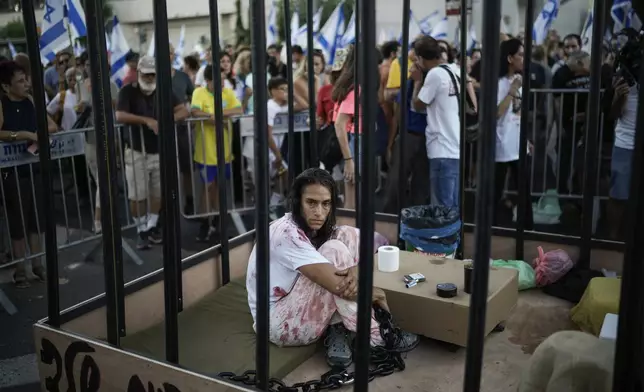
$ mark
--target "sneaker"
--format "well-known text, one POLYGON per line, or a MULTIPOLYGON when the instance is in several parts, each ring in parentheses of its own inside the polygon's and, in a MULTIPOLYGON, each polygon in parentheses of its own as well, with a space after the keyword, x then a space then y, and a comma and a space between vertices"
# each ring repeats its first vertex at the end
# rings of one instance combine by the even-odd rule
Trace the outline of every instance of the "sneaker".
POLYGON ((156 245, 164 243, 163 242, 163 238, 158 228, 153 228, 147 231, 147 233, 149 242, 156 245))
POLYGON ((399 353, 405 353, 410 351, 417 347, 420 341, 418 335, 409 332, 398 330, 396 336, 394 346, 391 351, 399 353))
POLYGON ((137 249, 142 250, 146 250, 151 248, 148 232, 140 232, 139 234, 138 232, 137 243, 137 249))
POLYGON ((324 342, 327 349, 326 354, 326 361, 329 366, 334 367, 346 368, 352 364, 352 350, 350 332, 345 328, 343 324, 339 323, 330 326, 328 330, 327 335, 324 342))
POLYGON ((207 220, 203 220, 201 224, 199 230, 199 232, 196 238, 197 243, 198 242, 209 242, 211 238, 211 236, 215 234, 216 233, 216 229, 212 226, 209 224, 207 220))

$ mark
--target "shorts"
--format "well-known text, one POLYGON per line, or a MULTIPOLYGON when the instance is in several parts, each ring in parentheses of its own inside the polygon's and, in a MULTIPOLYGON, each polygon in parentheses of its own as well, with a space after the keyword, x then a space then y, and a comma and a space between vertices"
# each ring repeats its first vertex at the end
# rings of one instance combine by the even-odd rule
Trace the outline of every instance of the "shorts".
MULTIPOLYGON (((199 163, 195 163, 201 179, 203 183, 209 184, 217 180, 218 176, 218 165, 207 165, 199 163)), ((231 163, 225 163, 225 177, 228 181, 230 179, 232 170, 231 169, 231 163)))
POLYGON ((626 149, 618 147, 613 147, 611 166, 610 191, 610 199, 628 201, 630 190, 630 184, 632 171, 633 151, 632 149, 626 149))
POLYGON ((11 172, 2 172, 2 195, 4 202, 4 213, 9 226, 9 235, 12 240, 21 240, 25 238, 25 235, 42 233, 44 223, 38 221, 38 215, 41 210, 40 190, 41 180, 39 175, 34 172, 33 179, 29 173, 18 175, 10 168, 11 172))
POLYGON ((176 129, 177 129, 176 138, 177 147, 178 155, 179 169, 179 173, 184 174, 188 174, 192 173, 193 169, 192 152, 190 144, 190 136, 189 134, 190 130, 186 124, 177 124, 176 129))
POLYGON ((145 153, 127 148, 124 151, 125 172, 127 185, 128 199, 132 201, 142 201, 152 197, 159 199, 161 198, 161 179, 159 154, 155 154, 145 153))

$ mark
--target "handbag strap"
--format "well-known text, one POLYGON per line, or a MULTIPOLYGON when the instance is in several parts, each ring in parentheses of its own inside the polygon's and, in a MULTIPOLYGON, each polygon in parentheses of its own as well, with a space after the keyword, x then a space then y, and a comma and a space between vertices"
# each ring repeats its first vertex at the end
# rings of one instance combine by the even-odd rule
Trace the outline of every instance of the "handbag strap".
POLYGON ((459 119, 461 118, 460 97, 459 85, 457 82, 456 76, 454 75, 447 65, 441 64, 443 65, 439 65, 439 67, 445 70, 449 75, 452 81, 452 83, 456 93, 456 97, 458 101, 459 115, 459 119))

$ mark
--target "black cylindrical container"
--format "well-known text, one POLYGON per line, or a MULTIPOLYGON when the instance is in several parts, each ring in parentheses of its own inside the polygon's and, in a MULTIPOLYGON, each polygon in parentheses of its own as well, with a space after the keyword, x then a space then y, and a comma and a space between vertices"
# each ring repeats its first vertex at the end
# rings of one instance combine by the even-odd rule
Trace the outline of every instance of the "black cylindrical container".
POLYGON ((467 266, 464 266, 464 292, 470 294, 471 294, 472 286, 473 266, 469 265, 465 265, 467 266))

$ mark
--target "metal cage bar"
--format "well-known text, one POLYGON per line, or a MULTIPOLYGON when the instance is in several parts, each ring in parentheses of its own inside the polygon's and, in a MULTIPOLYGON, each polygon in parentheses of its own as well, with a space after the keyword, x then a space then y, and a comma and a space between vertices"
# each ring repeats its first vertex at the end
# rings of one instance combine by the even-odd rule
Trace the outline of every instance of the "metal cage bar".
MULTIPOLYGON (((400 102, 398 111, 399 115, 398 139, 399 159, 399 179, 404 185, 398 186, 397 209, 399 214, 406 205, 407 187, 407 161, 403 158, 405 155, 405 142, 407 137, 408 111, 409 102, 408 95, 408 73, 407 71, 409 62, 408 53, 410 49, 409 44, 410 6, 410 0, 403 0, 402 28, 402 56, 400 65, 401 69, 400 102)), ((405 249, 404 241, 399 237, 398 244, 401 249, 405 249)), ((399 234, 401 230, 401 219, 398 219, 397 228, 399 234)))
POLYGON ((52 197, 45 197, 52 188, 52 172, 48 128, 48 121, 45 102, 45 95, 43 79, 43 68, 40 60, 39 37, 34 11, 33 0, 22 0, 21 4, 26 36, 28 54, 32 64, 31 76, 32 84, 32 90, 37 116, 36 120, 38 128, 37 132, 39 151, 39 159, 41 171, 41 181, 43 194, 41 215, 44 221, 45 249, 47 278, 48 322, 52 327, 60 327, 60 297, 58 263, 58 254, 56 234, 56 227, 54 213, 54 201, 52 197))
MULTIPOLYGON (((527 144, 530 121, 530 112, 532 96, 531 91, 531 74, 532 42, 533 44, 532 34, 525 34, 524 49, 524 61, 523 80, 521 99, 521 105, 522 109, 521 113, 519 150, 518 175, 519 180, 517 181, 518 195, 516 231, 515 248, 515 252, 517 260, 523 260, 524 256, 524 244, 525 218, 527 209, 532 207, 531 203, 526 202, 530 199, 524 195, 530 192, 527 182, 522 179, 527 170, 527 144)), ((525 31, 532 32, 534 21, 533 16, 534 0, 527 0, 525 20, 525 31)))
MULTIPOLYGON (((638 101, 636 125, 635 141, 629 197, 627 210, 631 214, 627 214, 628 226, 634 229, 628 231, 623 265, 616 346, 614 368, 613 391, 633 392, 644 390, 644 375, 641 371, 644 367, 644 286, 641 282, 641 278, 644 274, 644 253, 640 243, 644 235, 644 181, 642 177, 642 168, 644 164, 644 135, 641 130, 644 129, 644 99, 640 96, 638 101)), ((640 87, 644 80, 644 68, 641 69, 639 77, 640 87)))
POLYGON ((461 82, 460 88, 459 99, 460 127, 459 132, 460 136, 459 155, 459 178, 458 205, 461 222, 459 233, 460 238, 456 252, 456 259, 464 259, 464 245, 465 239, 464 234, 465 210, 464 206, 465 202, 464 197, 465 182, 466 144, 466 131, 467 97, 468 76, 467 69, 467 45, 469 28, 467 22, 467 16, 470 0, 461 2, 460 15, 460 29, 459 42, 461 82))
POLYGON ((595 0, 593 14, 598 16, 593 18, 593 36, 591 48, 590 90, 588 100, 586 128, 584 138, 586 146, 584 160, 582 221, 581 236, 581 246, 578 264, 589 269, 592 249, 593 203, 596 192, 598 162, 596 157, 598 149, 598 137, 601 124, 601 70, 603 61, 602 48, 603 37, 606 21, 604 12, 605 8, 605 0, 595 0))
MULTIPOLYGON (((289 98, 287 103, 288 111, 287 156, 287 161, 289 164, 288 176, 289 180, 289 184, 292 184, 295 178, 295 166, 291 160, 295 152, 294 114, 294 85, 292 59, 292 32, 290 26, 290 21, 292 17, 290 0, 284 0, 283 4, 284 8, 283 17, 284 30, 285 34, 286 56, 287 82, 288 96, 289 98)), ((313 121, 314 117, 309 120, 313 121)))
POLYGON ((480 387, 484 344, 489 270, 489 260, 491 248, 491 231, 494 200, 494 178, 496 127, 497 121, 497 98, 499 74, 500 48, 499 44, 501 5, 500 0, 484 0, 483 5, 483 31, 482 42, 487 51, 482 58, 480 114, 480 123, 481 133, 479 137, 478 153, 479 161, 475 218, 475 259, 473 275, 473 286, 470 303, 464 387, 464 392, 478 392, 480 387))
POLYGON ((98 166, 101 210, 101 224, 104 229, 102 242, 104 259, 104 272, 106 299, 106 309, 107 337, 109 343, 119 346, 119 336, 125 336, 125 325, 123 280, 122 249, 121 230, 117 206, 118 202, 118 189, 115 185, 118 181, 118 174, 116 164, 115 128, 110 85, 109 70, 106 47, 105 32, 102 15, 102 0, 91 0, 86 3, 88 36, 94 38, 88 41, 88 47, 91 70, 90 74, 92 86, 99 86, 92 89, 92 103, 96 136, 97 156, 102 157, 96 161, 98 166))
MULTIPOLYGON (((314 70, 314 25, 313 21, 314 15, 314 11, 313 0, 307 0, 307 64, 309 112, 310 142, 310 155, 309 157, 310 167, 319 167, 318 136, 316 130, 316 89, 315 91, 316 78, 314 70)), ((303 153, 301 166, 303 171, 305 168, 305 157, 303 153)), ((289 152, 289 159, 292 159, 292 155, 289 152)), ((331 171, 333 168, 329 168, 331 171)))
MULTIPOLYGON (((356 15, 355 22, 355 41, 352 54, 354 57, 354 89, 359 90, 361 75, 360 69, 363 59, 362 46, 363 48, 361 34, 362 30, 360 14, 362 8, 363 0, 355 0, 355 6, 353 11, 356 15)), ((355 188, 355 209, 357 226, 360 228, 361 216, 363 210, 361 204, 362 180, 362 172, 361 163, 365 161, 360 159, 362 147, 357 138, 354 143, 354 150, 352 153, 355 170, 354 178, 355 188)), ((361 129, 359 128, 365 124, 358 120, 363 113, 360 109, 360 101, 359 96, 362 91, 358 91, 358 95, 354 93, 354 118, 353 122, 354 136, 360 135, 361 129)))
POLYGON ((166 360, 171 363, 178 363, 179 357, 178 328, 178 271, 179 265, 175 259, 176 249, 180 246, 177 229, 180 223, 175 219, 178 215, 178 199, 177 168, 171 158, 175 156, 176 142, 174 128, 174 117, 173 96, 171 82, 172 78, 171 71, 167 9, 166 0, 156 0, 153 5, 155 43, 156 71, 157 86, 155 95, 157 108, 160 144, 159 158, 160 162, 162 206, 165 215, 163 225, 163 261, 165 276, 164 283, 165 317, 165 350, 166 360))
POLYGON ((377 76, 375 43, 376 18, 376 7, 374 1, 361 1, 360 6, 360 28, 363 33, 361 42, 357 39, 358 47, 363 46, 363 50, 357 53, 364 53, 365 65, 359 91, 360 100, 366 131, 362 133, 360 140, 363 145, 363 159, 358 158, 358 162, 362 161, 362 190, 359 204, 362 210, 360 217, 359 276, 356 348, 356 378, 355 391, 368 391, 370 354, 370 330, 372 311, 372 296, 374 257, 374 234, 375 187, 378 170, 375 166, 375 143, 376 135, 373 131, 373 126, 377 120, 377 97, 378 87, 374 82, 377 76))
MULTIPOLYGON (((222 284, 225 285, 230 281, 230 263, 228 234, 228 217, 227 190, 226 165, 224 129, 224 122, 223 105, 221 97, 214 96, 216 149, 218 174, 217 181, 219 195, 219 223, 222 269, 222 284)), ((220 43, 219 24, 219 14, 217 1, 209 1, 211 42, 220 43)), ((211 51, 213 65, 212 70, 213 92, 221 91, 222 81, 220 69, 220 55, 219 50, 211 51)))
POLYGON ((267 390, 269 378, 269 287, 270 283, 269 264, 270 260, 269 245, 268 174, 267 103, 266 74, 266 59, 263 54, 266 48, 265 13, 265 0, 250 0, 251 12, 252 50, 255 55, 252 58, 253 84, 256 88, 253 95, 254 103, 254 118, 255 136, 254 144, 256 185, 256 240, 257 300, 256 322, 257 340, 256 352, 257 386, 260 390, 267 390))

